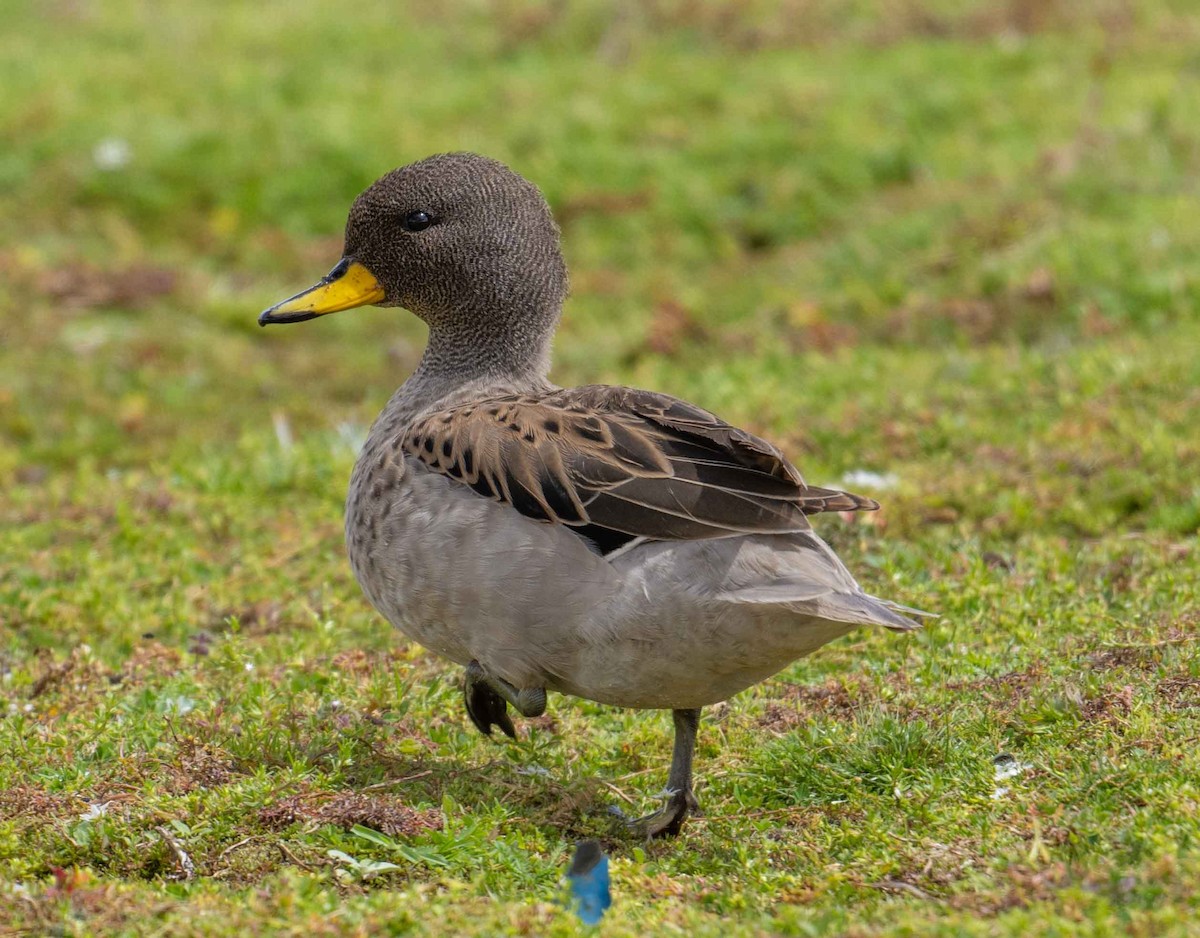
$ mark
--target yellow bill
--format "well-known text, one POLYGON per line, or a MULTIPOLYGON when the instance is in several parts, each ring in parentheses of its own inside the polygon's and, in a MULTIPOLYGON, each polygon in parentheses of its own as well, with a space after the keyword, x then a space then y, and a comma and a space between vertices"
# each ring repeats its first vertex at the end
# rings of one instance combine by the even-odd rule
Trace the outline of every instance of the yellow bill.
POLYGON ((264 311, 258 319, 260 325, 305 321, 326 314, 380 302, 384 299, 384 291, 375 277, 366 267, 356 261, 344 258, 321 281, 312 287, 264 311))

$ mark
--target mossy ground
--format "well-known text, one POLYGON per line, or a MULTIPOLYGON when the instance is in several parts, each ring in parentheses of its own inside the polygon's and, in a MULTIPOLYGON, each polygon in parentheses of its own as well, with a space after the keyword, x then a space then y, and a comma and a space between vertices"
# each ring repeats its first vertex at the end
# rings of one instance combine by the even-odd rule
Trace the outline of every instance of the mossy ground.
POLYGON ((604 934, 1183 934, 1200 911, 1200 548, 1200 190, 1200 17, 1188 2, 967 3, 657 1, 649 4, 208 4, 16 1, 4 7, 0 49, 0 625, 0 932, 79 934, 576 934, 579 924, 555 902, 574 841, 600 836, 611 855, 614 899, 604 934), (641 846, 615 834, 606 809, 648 810, 669 764, 669 719, 557 698, 516 744, 480 738, 463 716, 456 671, 391 632, 360 597, 342 553, 341 505, 357 440, 420 352, 421 327, 400 310, 365 310, 262 333, 255 313, 329 269, 348 201, 385 169, 432 152, 463 147, 502 157, 544 187, 562 223, 575 288, 556 348, 559 382, 623 382, 681 394, 781 443, 815 484, 863 470, 891 476, 880 514, 818 524, 870 591, 942 614, 914 637, 859 632, 704 716, 697 789, 705 810, 677 841, 641 846), (1024 770, 996 780, 1002 753, 1024 770))

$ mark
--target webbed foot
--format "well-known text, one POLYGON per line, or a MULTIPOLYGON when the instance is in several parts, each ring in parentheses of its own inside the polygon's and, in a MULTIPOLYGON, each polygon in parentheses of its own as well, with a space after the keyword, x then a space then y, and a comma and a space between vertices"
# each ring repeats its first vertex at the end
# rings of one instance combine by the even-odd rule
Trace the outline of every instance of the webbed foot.
POLYGON ((675 735, 673 756, 664 806, 658 811, 641 818, 629 819, 618 809, 610 809, 623 820, 629 829, 639 834, 648 841, 657 837, 673 837, 679 834, 688 816, 699 812, 699 804, 692 791, 692 766, 695 744, 699 724, 700 708, 688 709, 677 709, 673 711, 675 735))
POLYGON ((486 737, 491 735, 493 726, 498 726, 509 738, 516 739, 515 727, 507 713, 507 703, 488 683, 481 667, 473 660, 466 668, 464 687, 464 701, 468 715, 473 723, 486 737))
POLYGON ((685 822, 690 815, 699 813, 699 804, 691 790, 669 790, 664 793, 665 802, 662 808, 651 814, 638 818, 630 818, 617 808, 612 809, 613 813, 620 817, 629 831, 648 841, 657 838, 665 838, 677 836, 681 831, 685 822))
POLYGON ((464 700, 468 714, 474 725, 485 735, 491 735, 492 727, 497 726, 510 738, 516 739, 515 728, 507 713, 507 706, 510 702, 524 717, 538 717, 546 711, 547 697, 545 688, 527 688, 519 691, 508 682, 488 674, 478 661, 472 660, 465 669, 464 700))

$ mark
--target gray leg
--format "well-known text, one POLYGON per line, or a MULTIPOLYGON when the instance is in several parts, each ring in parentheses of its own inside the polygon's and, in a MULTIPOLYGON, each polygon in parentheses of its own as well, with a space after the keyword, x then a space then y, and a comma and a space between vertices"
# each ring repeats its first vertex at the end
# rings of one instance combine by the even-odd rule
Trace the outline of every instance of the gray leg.
POLYGON ((515 729, 507 713, 507 704, 511 703, 524 717, 536 717, 545 712, 547 698, 544 688, 533 688, 518 690, 506 681, 488 674, 478 661, 472 660, 466 668, 464 687, 464 698, 468 714, 475 726, 486 735, 490 735, 493 724, 499 727, 510 738, 516 738, 515 729))
POLYGON ((698 811, 698 803, 692 791, 692 763, 701 709, 672 710, 675 729, 673 757, 669 775, 666 804, 657 812, 631 822, 631 826, 649 840, 656 837, 677 836, 689 814, 698 811))

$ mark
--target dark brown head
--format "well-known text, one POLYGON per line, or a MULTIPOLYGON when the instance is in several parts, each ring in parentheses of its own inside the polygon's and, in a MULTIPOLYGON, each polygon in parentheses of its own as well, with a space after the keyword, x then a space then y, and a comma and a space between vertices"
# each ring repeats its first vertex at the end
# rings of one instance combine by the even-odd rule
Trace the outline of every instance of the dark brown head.
POLYGON ((559 231, 538 188, 497 161, 468 152, 433 156, 395 170, 380 178, 356 199, 348 217, 343 258, 319 284, 261 313, 260 325, 307 320, 328 313, 368 304, 405 307, 429 323, 432 343, 440 336, 476 344, 511 333, 512 340, 552 333, 567 289, 566 269, 559 247, 559 231))

